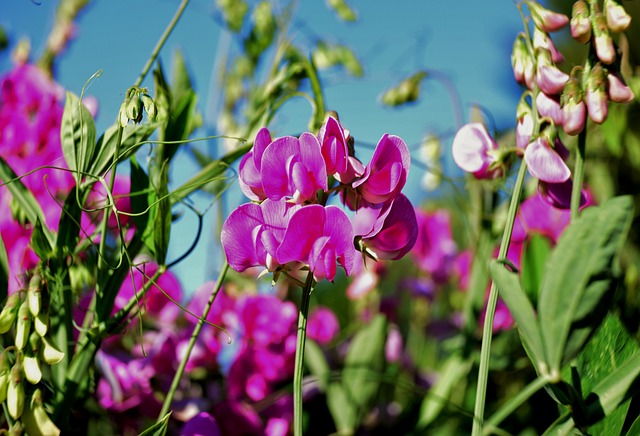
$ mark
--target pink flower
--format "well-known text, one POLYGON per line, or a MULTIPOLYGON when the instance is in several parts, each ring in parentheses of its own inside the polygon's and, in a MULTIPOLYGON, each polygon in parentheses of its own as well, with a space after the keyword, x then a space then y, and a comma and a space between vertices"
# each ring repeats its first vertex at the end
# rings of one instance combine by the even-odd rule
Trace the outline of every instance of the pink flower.
POLYGON ((563 121, 563 130, 569 135, 576 135, 584 129, 586 122, 586 106, 584 102, 582 89, 578 79, 572 76, 568 81, 565 87, 562 97, 563 103, 562 107, 563 121))
POLYGON ((538 112, 541 117, 546 117, 550 118, 555 125, 562 125, 564 119, 562 110, 560 104, 560 100, 558 96, 549 96, 543 92, 539 92, 536 98, 536 104, 538 112))
POLYGON ((334 279, 337 272, 336 261, 344 268, 347 275, 351 273, 356 253, 353 243, 354 234, 351 222, 347 216, 342 210, 335 206, 308 205, 297 210, 291 217, 281 244, 277 251, 277 259, 280 264, 297 261, 308 264, 316 282, 326 278, 330 281, 334 279))
POLYGON ((341 175, 347 173, 349 152, 345 132, 343 128, 337 120, 330 116, 320 129, 318 135, 318 139, 321 147, 322 153, 326 166, 328 175, 341 175))
POLYGON ((569 22, 569 19, 566 15, 554 12, 543 7, 538 3, 534 1, 526 1, 526 3, 529 8, 531 15, 536 27, 546 32, 551 32, 559 30, 569 22))
POLYGON ((478 179, 495 177, 495 170, 491 168, 493 163, 496 162, 497 156, 498 145, 488 133, 485 127, 479 123, 471 123, 465 125, 459 129, 454 138, 452 146, 452 151, 454 160, 459 167, 465 171, 471 173, 478 179))
POLYGON ((534 27, 534 31, 533 42, 534 50, 539 49, 543 49, 549 52, 553 63, 560 63, 564 61, 563 55, 558 51, 550 37, 548 33, 543 31, 536 27, 534 27))
POLYGON ((417 223, 413 206, 406 196, 399 194, 396 198, 380 207, 363 207, 357 210, 353 222, 355 235, 361 237, 360 244, 379 259, 385 259, 398 260, 411 250, 416 242, 418 231, 417 223))
POLYGON ((607 74, 607 80, 608 88, 607 86, 608 95, 610 100, 619 103, 628 103, 632 101, 635 97, 633 92, 626 84, 618 71, 614 70, 610 70, 607 74))
POLYGON ((313 200, 318 190, 328 190, 327 170, 318 139, 312 134, 305 132, 298 138, 289 136, 276 139, 266 148, 261 160, 261 175, 264 192, 268 199, 275 201, 285 198, 291 198, 298 204, 313 200))
POLYGON ((581 0, 574 3, 572 9, 572 17, 570 23, 572 37, 581 43, 585 44, 591 39, 591 26, 589 10, 587 4, 581 0))
POLYGON ((332 310, 323 306, 317 306, 312 309, 308 319, 307 332, 308 337, 316 341, 321 345, 326 345, 332 341, 340 330, 339 322, 336 316, 332 310))
POLYGON ((600 124, 604 122, 608 115, 608 96, 606 90, 606 74, 600 63, 597 63, 592 69, 587 80, 587 86, 585 98, 588 111, 590 117, 595 123, 600 124))
POLYGON ((516 147, 522 150, 524 150, 530 141, 531 136, 533 132, 533 120, 532 116, 530 112, 526 112, 521 116, 518 119, 516 127, 516 147))
POLYGON ((561 93, 569 77, 568 75, 560 70, 552 64, 550 59, 545 56, 538 56, 536 75, 535 79, 541 91, 550 95, 561 93))
POLYGON ((543 135, 538 138, 528 145, 525 151, 524 159, 527 164, 530 174, 542 181, 553 183, 559 183, 568 180, 571 174, 570 170, 556 149, 552 148, 549 143, 549 139, 543 135))
MULTIPOLYGON (((567 210, 571 208, 571 199, 573 184, 572 180, 570 179, 560 183, 547 183, 543 182, 539 183, 538 190, 539 196, 554 208, 567 210)), ((586 192, 582 189, 580 201, 580 207, 587 205, 588 199, 586 192)))
POLYGON ((379 141, 370 162, 365 168, 363 176, 358 180, 352 183, 352 187, 358 191, 364 200, 371 204, 379 204, 384 203, 394 198, 400 193, 406 182, 410 168, 411 160, 408 148, 405 142, 397 136, 385 134, 379 141))
POLYGON ((248 153, 244 155, 239 165, 239 184, 242 191, 250 200, 259 201, 266 198, 262 185, 261 168, 261 160, 265 150, 271 142, 271 137, 268 129, 262 127, 258 132, 254 141, 254 145, 248 153))
POLYGON ((419 267, 430 275, 437 284, 442 284, 448 281, 451 275, 454 270, 457 253, 457 247, 452 235, 450 218, 448 214, 445 210, 440 210, 433 212, 427 212, 417 208, 416 213, 418 228, 418 237, 412 253, 419 267))
POLYGON ((593 23, 594 43, 597 56, 600 61, 608 65, 614 62, 616 58, 616 53, 612 38, 604 16, 601 12, 597 11, 593 17, 593 23))

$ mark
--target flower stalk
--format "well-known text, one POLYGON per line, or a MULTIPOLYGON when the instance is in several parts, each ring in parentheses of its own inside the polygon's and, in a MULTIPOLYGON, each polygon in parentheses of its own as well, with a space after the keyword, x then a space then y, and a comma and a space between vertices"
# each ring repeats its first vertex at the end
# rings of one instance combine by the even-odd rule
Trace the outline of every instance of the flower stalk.
POLYGON ((310 299, 315 283, 312 272, 309 272, 303 289, 299 312, 296 350, 295 361, 293 387, 294 391, 294 436, 301 436, 303 433, 303 416, 302 393, 302 384, 304 365, 304 353, 306 341, 306 330, 310 299))

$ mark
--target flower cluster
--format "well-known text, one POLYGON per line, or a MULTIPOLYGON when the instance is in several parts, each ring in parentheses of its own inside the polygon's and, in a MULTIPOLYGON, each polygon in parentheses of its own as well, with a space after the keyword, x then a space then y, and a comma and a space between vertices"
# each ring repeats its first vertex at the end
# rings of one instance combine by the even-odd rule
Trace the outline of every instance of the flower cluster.
POLYGON ((335 118, 329 116, 317 135, 306 132, 297 137, 287 136, 273 139, 266 128, 260 129, 252 147, 239 164, 239 176, 241 189, 252 202, 241 205, 230 214, 222 228, 221 241, 230 266, 237 271, 243 271, 250 267, 263 266, 270 271, 293 271, 308 267, 316 281, 327 279, 333 282, 340 264, 348 276, 352 272, 358 250, 376 259, 399 259, 411 249, 417 237, 417 226, 413 206, 401 192, 406 182, 410 167, 409 149, 401 138, 386 134, 379 141, 369 164, 363 165, 354 155, 351 137, 335 118), (326 204, 331 193, 338 193, 346 206, 356 212, 352 220, 342 208, 326 204))

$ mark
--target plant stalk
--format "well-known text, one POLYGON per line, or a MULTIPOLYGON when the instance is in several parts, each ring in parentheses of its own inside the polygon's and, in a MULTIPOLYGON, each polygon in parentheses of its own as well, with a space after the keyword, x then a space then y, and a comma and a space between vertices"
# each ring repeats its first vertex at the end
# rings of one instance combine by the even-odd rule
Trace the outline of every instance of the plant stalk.
POLYGON ((571 221, 575 220, 579 213, 582 188, 584 176, 586 145, 586 139, 587 133, 585 128, 579 133, 578 140, 578 144, 574 172, 574 176, 571 197, 571 221))
POLYGON ((306 340, 306 333, 307 321, 310 299, 315 283, 312 272, 309 272, 305 285, 302 291, 302 295, 299 312, 298 325, 293 386, 294 404, 294 436, 303 436, 303 415, 302 392, 302 386, 304 363, 304 355, 306 340))

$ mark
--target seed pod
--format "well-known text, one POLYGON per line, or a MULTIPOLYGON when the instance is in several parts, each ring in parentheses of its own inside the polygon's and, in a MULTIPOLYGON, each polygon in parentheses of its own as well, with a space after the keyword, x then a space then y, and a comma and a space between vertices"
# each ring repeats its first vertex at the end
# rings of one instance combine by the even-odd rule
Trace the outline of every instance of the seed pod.
POLYGON ((65 353, 57 349, 52 345, 48 342, 46 338, 42 337, 41 357, 47 364, 51 365, 59 363, 64 357, 65 353))
POLYGON ((31 315, 35 317, 39 314, 42 307, 42 299, 41 290, 42 280, 40 274, 35 273, 30 280, 27 293, 27 299, 31 315))
POLYGON ((15 345, 18 350, 22 350, 26 344, 28 339, 31 323, 29 307, 28 300, 25 300, 21 305, 19 309, 16 327, 15 341, 15 345))
POLYGON ((10 330, 15 320, 19 305, 20 301, 20 293, 14 293, 8 297, 7 301, 5 305, 0 313, 0 334, 3 334, 10 330))
POLYGON ((24 388, 22 382, 22 369, 20 363, 20 359, 18 359, 13 367, 12 367, 7 390, 7 408, 10 416, 14 419, 18 419, 21 415, 24 409, 25 397, 24 388))

